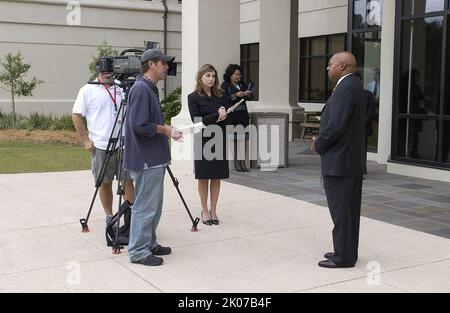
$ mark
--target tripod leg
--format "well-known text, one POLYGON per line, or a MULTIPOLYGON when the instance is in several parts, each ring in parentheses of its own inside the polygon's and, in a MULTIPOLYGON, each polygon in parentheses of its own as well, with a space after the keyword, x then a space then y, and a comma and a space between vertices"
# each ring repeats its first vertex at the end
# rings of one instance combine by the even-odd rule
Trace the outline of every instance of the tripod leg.
POLYGON ((179 195, 186 210, 193 224, 191 230, 193 232, 197 232, 198 230, 197 226, 200 220, 201 219, 197 218, 194 219, 191 213, 179 188, 179 182, 175 176, 173 174, 169 166, 167 166, 167 170, 179 195))
MULTIPOLYGON (((122 135, 123 128, 121 127, 118 134, 118 147, 116 163, 116 175, 118 183, 117 195, 119 196, 118 202, 117 219, 115 233, 115 239, 113 245, 113 255, 117 255, 121 253, 121 249, 123 248, 119 239, 120 227, 120 222, 121 214, 123 210, 121 210, 123 205, 122 200, 125 194, 125 188, 126 176, 127 172, 123 169, 123 165, 124 139, 122 135)), ((125 121, 126 111, 123 109, 125 101, 122 101, 121 106, 119 111, 122 115, 122 121, 125 121)), ((129 202, 126 200, 127 204, 129 202)))
POLYGON ((81 224, 83 233, 87 233, 90 232, 88 224, 88 222, 93 206, 96 197, 99 189, 99 187, 96 188, 96 189, 89 208, 88 213, 86 217, 79 220, 81 224))
POLYGON ((115 237, 112 254, 117 255, 121 253, 121 249, 123 249, 119 241, 120 223, 122 204, 122 200, 125 193, 124 186, 125 182, 125 178, 126 172, 123 173, 122 167, 123 163, 123 143, 122 130, 121 128, 118 135, 119 141, 119 148, 117 153, 116 166, 116 175, 118 183, 117 194, 119 197, 118 201, 117 218, 115 233, 115 237))
POLYGON ((82 227, 82 233, 86 233, 90 231, 89 228, 88 223, 93 206, 100 187, 101 187, 104 177, 106 173, 106 168, 111 156, 111 152, 107 152, 100 171, 100 174, 97 179, 95 185, 96 189, 90 204, 86 218, 83 218, 79 220, 82 227))

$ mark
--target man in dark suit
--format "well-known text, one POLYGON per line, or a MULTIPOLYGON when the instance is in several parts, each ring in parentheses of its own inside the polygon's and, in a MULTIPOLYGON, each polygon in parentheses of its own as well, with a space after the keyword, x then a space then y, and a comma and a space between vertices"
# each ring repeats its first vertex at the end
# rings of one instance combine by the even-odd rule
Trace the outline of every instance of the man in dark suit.
POLYGON ((322 176, 330 213, 334 224, 333 237, 334 252, 325 253, 325 260, 319 262, 319 266, 327 268, 353 267, 357 261, 358 255, 358 248, 362 185, 363 176, 366 172, 365 124, 366 120, 367 105, 364 100, 363 88, 359 80, 354 74, 356 67, 355 57, 350 52, 342 52, 334 54, 327 67, 329 79, 336 85, 322 112, 319 136, 313 140, 312 151, 321 155, 322 176))

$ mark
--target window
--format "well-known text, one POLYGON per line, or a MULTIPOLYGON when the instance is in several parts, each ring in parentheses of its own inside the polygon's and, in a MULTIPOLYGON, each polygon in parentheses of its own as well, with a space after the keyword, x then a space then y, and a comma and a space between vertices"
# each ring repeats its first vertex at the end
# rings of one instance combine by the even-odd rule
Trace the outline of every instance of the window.
POLYGON ((403 1, 403 7, 402 11, 404 16, 417 15, 421 15, 429 13, 437 12, 445 10, 444 9, 444 4, 445 6, 444 0, 417 0, 413 1, 403 1))
POLYGON ((396 62, 393 134, 392 159, 404 162, 450 168, 449 150, 450 146, 450 75, 450 31, 448 2, 444 0, 417 0, 413 2, 409 0, 403 0, 397 13, 397 48, 396 62))
POLYGON ((327 75, 327 65, 329 60, 334 53, 345 50, 346 34, 333 35, 300 39, 300 77, 299 100, 301 102, 326 102, 326 100, 332 92, 332 87, 327 75))
POLYGON ((259 99, 259 43, 255 43, 253 44, 249 44, 241 45, 241 59, 242 75, 242 79, 247 83, 251 81, 255 84, 254 97, 255 102, 259 99))
POLYGON ((440 110, 440 93, 441 71, 443 35, 443 16, 426 18, 407 20, 402 22, 401 59, 400 67, 399 113, 414 114, 439 114, 440 110))
POLYGON ((381 25, 382 0, 350 0, 350 4, 349 8, 351 9, 349 16, 352 18, 351 29, 354 30, 364 30, 366 31, 370 29, 380 27, 381 25))
POLYGON ((379 109, 380 83, 381 41, 382 7, 382 0, 349 0, 349 46, 357 61, 357 70, 361 75, 364 88, 373 94, 375 101, 375 113, 371 121, 372 125, 373 133, 368 139, 368 150, 372 152, 376 152, 378 147, 379 109))

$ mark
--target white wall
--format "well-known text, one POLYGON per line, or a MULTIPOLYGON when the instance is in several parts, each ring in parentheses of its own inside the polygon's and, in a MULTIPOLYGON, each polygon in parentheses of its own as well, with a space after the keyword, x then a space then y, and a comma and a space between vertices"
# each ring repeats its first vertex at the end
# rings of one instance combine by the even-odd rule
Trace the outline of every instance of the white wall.
MULTIPOLYGON (((299 38, 347 32, 348 0, 299 0, 299 38)), ((241 22, 241 44, 255 43, 260 41, 260 1, 274 1, 272 0, 241 0, 241 6, 240 18, 241 22)))
POLYGON ((394 55, 395 37, 395 5, 394 1, 384 1, 383 4, 382 29, 381 44, 380 71, 380 96, 379 119, 378 150, 376 157, 371 159, 381 163, 386 164, 390 158, 391 150, 392 126, 393 102, 394 55))
POLYGON ((299 38, 325 35, 330 34, 343 33, 347 33, 348 0, 299 0, 299 38))
MULTIPOLYGON (((75 16, 79 9, 67 6, 69 1, 53 0, 32 0, 12 1, 0 1, 0 58, 10 52, 21 51, 26 62, 33 66, 29 74, 45 82, 35 90, 34 97, 19 98, 17 102, 17 112, 24 113, 35 111, 42 113, 64 114, 70 112, 79 89, 89 78, 88 66, 100 43, 105 40, 119 51, 131 48, 144 48, 144 42, 149 40, 163 43, 163 6, 161 1, 126 0, 78 1, 80 5, 79 25, 69 25, 77 22, 77 18, 70 19, 75 16)), ((169 0, 168 31, 167 53, 174 55, 181 63, 181 7, 176 0, 169 0)), ((10 111, 9 95, 0 90, 0 108, 4 112, 10 111)), ((173 88, 180 85, 181 79, 170 77, 168 81, 168 87, 173 88)))
POLYGON ((240 43, 243 44, 255 43, 260 41, 260 0, 240 0, 241 4, 240 9, 240 20, 241 24, 240 35, 240 43))

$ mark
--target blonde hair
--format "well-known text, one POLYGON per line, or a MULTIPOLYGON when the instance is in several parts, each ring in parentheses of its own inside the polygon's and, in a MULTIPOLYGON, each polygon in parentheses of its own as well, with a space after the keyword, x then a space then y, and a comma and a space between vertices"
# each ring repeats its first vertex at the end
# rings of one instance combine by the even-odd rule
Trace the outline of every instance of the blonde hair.
POLYGON ((205 74, 210 72, 214 72, 216 77, 215 80, 214 85, 212 88, 212 94, 213 94, 218 97, 222 97, 222 91, 220 87, 218 73, 217 75, 217 71, 213 66, 209 64, 206 64, 201 67, 197 73, 196 78, 196 84, 195 91, 199 94, 205 94, 204 88, 203 87, 202 78, 205 74))

